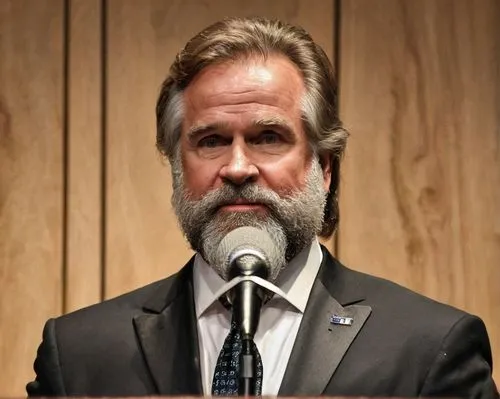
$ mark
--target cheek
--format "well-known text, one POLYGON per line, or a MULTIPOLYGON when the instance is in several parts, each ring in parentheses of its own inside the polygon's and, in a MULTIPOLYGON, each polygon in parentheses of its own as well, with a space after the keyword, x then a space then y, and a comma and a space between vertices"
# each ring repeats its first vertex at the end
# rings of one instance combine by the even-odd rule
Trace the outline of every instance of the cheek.
POLYGON ((205 162, 201 164, 194 163, 184 159, 183 175, 184 173, 184 183, 185 187, 192 195, 194 199, 198 199, 215 187, 218 174, 216 166, 205 162))
POLYGON ((298 189, 299 190, 303 189, 305 185, 307 170, 306 164, 302 164, 299 160, 291 160, 287 162, 281 162, 271 165, 266 165, 261 168, 261 174, 265 181, 267 186, 272 189, 280 195, 284 195, 298 189))

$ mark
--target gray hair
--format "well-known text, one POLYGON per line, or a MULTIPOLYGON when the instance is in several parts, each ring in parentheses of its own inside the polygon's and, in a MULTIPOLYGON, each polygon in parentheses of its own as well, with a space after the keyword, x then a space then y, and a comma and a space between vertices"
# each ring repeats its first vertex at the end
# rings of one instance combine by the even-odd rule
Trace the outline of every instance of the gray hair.
POLYGON ((170 68, 169 74, 163 83, 156 107, 157 125, 157 133, 156 144, 159 151, 173 163, 176 156, 183 121, 183 92, 198 73, 207 66, 231 60, 254 57, 266 59, 271 55, 283 55, 298 67, 303 77, 306 90, 302 103, 302 117, 305 131, 312 149, 320 156, 326 154, 331 155, 331 181, 325 209, 321 236, 328 237, 332 235, 338 223, 339 214, 337 196, 339 182, 340 162, 345 148, 348 135, 338 116, 337 86, 332 66, 323 50, 315 43, 307 32, 301 28, 278 21, 261 18, 227 18, 208 27, 193 37, 179 53, 170 68))

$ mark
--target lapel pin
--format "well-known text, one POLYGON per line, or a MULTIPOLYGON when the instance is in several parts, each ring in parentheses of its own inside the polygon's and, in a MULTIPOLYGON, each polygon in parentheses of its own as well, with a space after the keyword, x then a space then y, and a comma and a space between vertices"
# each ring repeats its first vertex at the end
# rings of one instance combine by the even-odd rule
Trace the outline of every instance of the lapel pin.
POLYGON ((352 326, 354 319, 350 317, 339 316, 337 315, 332 315, 330 319, 330 322, 331 324, 348 326, 352 326))

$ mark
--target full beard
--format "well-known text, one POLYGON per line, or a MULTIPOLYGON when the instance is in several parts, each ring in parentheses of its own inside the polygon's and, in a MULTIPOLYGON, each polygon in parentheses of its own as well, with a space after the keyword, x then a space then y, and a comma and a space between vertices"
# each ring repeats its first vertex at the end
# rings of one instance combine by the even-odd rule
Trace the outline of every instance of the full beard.
POLYGON ((323 187, 323 173, 318 159, 314 156, 307 174, 304 189, 293 191, 282 197, 272 190, 250 182, 238 185, 227 182, 222 186, 209 192, 199 200, 190 200, 190 193, 185 190, 182 170, 178 161, 172 165, 174 185, 172 203, 180 225, 193 250, 199 253, 212 268, 224 279, 229 279, 226 263, 217 250, 222 239, 235 228, 246 226, 255 227, 266 231, 272 238, 279 256, 277 264, 270 265, 269 281, 275 282, 282 269, 286 267, 287 263, 312 242, 315 236, 321 231, 327 194, 323 187), (222 205, 233 204, 238 200, 243 200, 264 205, 267 210, 230 212, 219 210, 222 205))

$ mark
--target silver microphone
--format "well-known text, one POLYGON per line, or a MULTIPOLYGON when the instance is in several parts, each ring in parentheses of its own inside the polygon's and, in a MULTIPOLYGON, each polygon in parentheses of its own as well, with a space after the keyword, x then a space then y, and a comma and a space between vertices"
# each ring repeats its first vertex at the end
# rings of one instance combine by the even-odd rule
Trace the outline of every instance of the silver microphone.
MULTIPOLYGON (((254 343, 253 339, 259 323, 261 308, 267 294, 265 289, 250 279, 244 279, 230 290, 228 298, 232 305, 233 320, 239 328, 241 339, 241 352, 239 356, 239 363, 240 367, 238 389, 238 394, 246 397, 255 395, 257 391, 256 384, 258 352, 254 343)), ((221 242, 219 249, 224 257, 229 279, 240 277, 260 277, 267 280, 277 252, 274 242, 268 232, 252 227, 241 227, 230 232, 221 242)))
MULTIPOLYGON (((219 250, 226 263, 226 270, 228 270, 228 278, 254 276, 267 279, 274 264, 276 264, 278 255, 274 241, 267 231, 247 226, 235 229, 226 235, 219 245, 219 250)), ((233 307, 233 318, 241 328, 242 339, 253 339, 258 326, 261 307, 269 292, 251 280, 244 280, 234 287, 228 294, 228 298, 233 307)))

